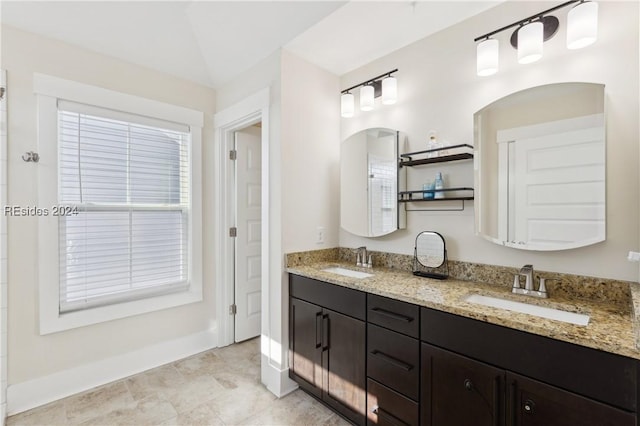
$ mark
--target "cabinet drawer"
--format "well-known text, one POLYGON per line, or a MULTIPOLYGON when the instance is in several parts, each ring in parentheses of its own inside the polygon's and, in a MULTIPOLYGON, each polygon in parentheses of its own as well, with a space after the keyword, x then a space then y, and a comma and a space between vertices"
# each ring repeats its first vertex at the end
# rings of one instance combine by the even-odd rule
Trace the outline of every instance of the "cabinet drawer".
POLYGON ((335 311, 364 321, 366 317, 366 293, 317 280, 292 274, 290 274, 290 296, 310 302, 335 311))
POLYGON ((380 426, 391 425, 395 426, 418 425, 419 421, 419 407, 417 403, 373 380, 367 379, 367 425, 375 425, 380 426))
POLYGON ((367 329, 367 375, 381 383, 417 401, 419 393, 419 341, 395 332, 387 330, 372 324, 368 324, 367 329))
POLYGON ((409 303, 395 300, 375 295, 367 294, 367 301, 368 306, 367 313, 367 321, 392 330, 417 338, 419 338, 419 307, 409 303))

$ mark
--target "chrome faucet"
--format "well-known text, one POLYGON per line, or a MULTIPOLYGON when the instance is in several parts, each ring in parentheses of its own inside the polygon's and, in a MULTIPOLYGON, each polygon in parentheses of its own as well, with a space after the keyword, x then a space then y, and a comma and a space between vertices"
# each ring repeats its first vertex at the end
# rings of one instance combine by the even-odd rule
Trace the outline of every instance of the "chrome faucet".
POLYGON ((524 265, 520 270, 520 275, 526 276, 525 277, 525 290, 533 290, 533 275, 534 277, 533 265, 529 264, 528 265, 524 265))
POLYGON ((356 249, 356 266, 361 267, 366 266, 367 264, 367 251, 366 246, 361 246, 356 249))
POLYGON ((534 272, 533 265, 527 264, 520 269, 519 273, 515 275, 512 289, 512 293, 542 298, 548 298, 546 287, 546 281, 549 279, 540 278, 540 283, 537 291, 534 288, 534 272), (523 289, 520 285, 520 277, 525 276, 525 285, 523 289))

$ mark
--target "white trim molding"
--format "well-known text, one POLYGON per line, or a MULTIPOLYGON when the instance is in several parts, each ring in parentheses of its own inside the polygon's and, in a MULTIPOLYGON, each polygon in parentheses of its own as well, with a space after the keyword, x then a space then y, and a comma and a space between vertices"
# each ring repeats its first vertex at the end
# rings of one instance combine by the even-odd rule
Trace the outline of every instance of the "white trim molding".
POLYGON ((42 335, 102 322, 203 301, 202 256, 202 138, 203 113, 185 108, 131 95, 41 74, 34 74, 34 90, 37 94, 38 116, 38 151, 40 155, 38 166, 38 199, 40 207, 57 205, 58 157, 58 137, 57 110, 59 100, 67 100, 155 119, 166 120, 189 127, 191 138, 190 188, 191 214, 189 235, 190 239, 189 289, 183 292, 158 296, 61 314, 59 310, 59 288, 57 280, 51 277, 58 277, 58 234, 57 217, 51 215, 38 217, 38 241, 39 331, 42 335))
POLYGON ((271 234, 280 230, 274 230, 273 220, 277 220, 277 216, 271 218, 270 211, 273 207, 273 197, 277 197, 277 188, 272 188, 273 182, 269 176, 278 169, 271 170, 273 146, 277 145, 278 140, 270 140, 270 109, 271 101, 269 88, 265 88, 224 110, 219 112, 214 116, 215 138, 215 163, 216 173, 214 180, 216 211, 214 231, 216 235, 210 237, 215 243, 214 261, 217 266, 216 279, 217 320, 219 340, 217 346, 225 346, 234 343, 234 324, 228 308, 233 302, 234 283, 233 278, 233 245, 227 235, 233 219, 233 196, 230 186, 232 169, 227 159, 235 131, 261 122, 262 154, 261 163, 262 177, 262 189, 261 193, 262 205, 261 220, 262 226, 261 295, 261 380, 270 391, 279 397, 286 395, 298 386, 288 378, 288 369, 282 369, 284 352, 281 344, 272 337, 281 335, 280 324, 273 324, 271 319, 274 312, 280 312, 282 302, 273 300, 275 294, 280 294, 278 287, 282 285, 281 279, 274 280, 272 275, 280 275, 275 265, 283 264, 279 250, 273 250, 272 245, 278 241, 278 235, 271 234))
POLYGON ((63 99, 96 106, 96 99, 100 99, 99 106, 112 109, 155 118, 201 128, 204 123, 204 114, 199 111, 158 101, 77 82, 39 73, 34 73, 33 78, 34 93, 59 99, 63 99))
POLYGON ((142 349, 80 366, 28 381, 9 386, 7 398, 7 411, 10 416, 60 399, 72 395, 178 360, 216 347, 217 337, 215 330, 210 330, 150 346, 142 349))
MULTIPOLYGON (((215 167, 217 171, 214 182, 216 210, 214 231, 218 238, 212 235, 211 240, 216 242, 214 254, 215 264, 219 266, 216 273, 216 284, 217 316, 219 335, 218 346, 225 346, 234 343, 233 319, 229 314, 229 306, 234 303, 234 249, 231 238, 228 237, 228 229, 235 225, 233 207, 234 194, 230 184, 233 180, 233 169, 229 161, 228 153, 233 145, 235 131, 245 128, 261 121, 262 157, 261 161, 262 183, 262 210, 261 214, 262 230, 262 253, 269 253, 269 150, 269 106, 270 102, 269 89, 265 88, 242 101, 214 115, 215 140, 215 167)), ((268 288, 269 257, 263 254, 261 263, 262 283, 262 327, 264 330, 265 318, 265 287, 268 288)))

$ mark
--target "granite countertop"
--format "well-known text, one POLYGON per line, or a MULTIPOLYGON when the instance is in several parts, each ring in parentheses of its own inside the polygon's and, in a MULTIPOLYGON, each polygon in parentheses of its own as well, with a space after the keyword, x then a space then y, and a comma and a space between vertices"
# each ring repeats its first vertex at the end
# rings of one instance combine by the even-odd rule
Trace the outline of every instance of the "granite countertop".
POLYGON ((640 291, 634 284, 630 290, 631 300, 609 303, 572 299, 561 296, 551 296, 548 300, 512 294, 509 287, 454 279, 440 280, 418 277, 404 270, 379 267, 371 269, 356 268, 354 265, 337 261, 318 261, 302 265, 288 266, 287 272, 332 283, 338 285, 411 303, 438 310, 547 337, 633 358, 640 359, 637 330, 639 323, 635 313, 640 311, 640 291), (528 303, 578 313, 587 314, 591 316, 587 326, 580 326, 558 321, 481 305, 464 301, 467 296, 473 293, 528 303), (324 271, 323 269, 336 266, 371 273, 372 277, 358 279, 324 271))

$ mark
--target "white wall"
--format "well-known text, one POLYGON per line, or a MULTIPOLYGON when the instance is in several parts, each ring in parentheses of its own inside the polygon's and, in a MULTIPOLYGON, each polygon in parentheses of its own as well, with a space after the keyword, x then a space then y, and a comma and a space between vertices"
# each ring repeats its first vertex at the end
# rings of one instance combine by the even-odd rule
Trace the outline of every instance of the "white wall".
MULTIPOLYGON (((471 143, 473 139, 473 114, 482 107, 510 93, 534 86, 558 82, 581 81, 605 84, 607 116, 607 241, 589 247, 559 252, 529 252, 497 246, 474 235, 473 202, 462 212, 408 212, 407 229, 382 238, 364 239, 340 230, 340 245, 347 247, 366 245, 371 249, 407 254, 412 254, 415 236, 423 230, 435 230, 445 235, 450 259, 482 263, 515 266, 532 263, 537 269, 627 280, 638 281, 638 267, 626 260, 627 251, 639 249, 639 101, 639 69, 638 2, 599 2, 599 38, 595 44, 580 50, 570 51, 565 46, 567 8, 556 12, 561 24, 558 34, 544 45, 544 57, 531 65, 518 65, 515 51, 508 45, 509 31, 500 34, 500 71, 491 77, 477 77, 475 73, 475 37, 548 8, 549 3, 511 1, 392 53, 342 77, 341 87, 348 87, 397 67, 399 102, 392 106, 378 106, 371 112, 356 112, 355 118, 341 120, 342 139, 363 128, 374 127, 396 128, 408 134, 411 150, 425 149, 429 130, 436 129, 440 137, 455 143, 471 143)), ((472 184, 472 164, 452 166, 423 166, 407 172, 415 177, 413 184, 432 178, 439 169, 451 174, 451 179, 471 179, 461 183, 472 184)))
MULTIPOLYGON (((8 259, 7 254, 7 220, 3 213, 0 217, 0 425, 5 425, 6 409, 7 369, 8 364, 7 359, 8 354, 7 347, 8 314, 7 303, 8 288, 7 279, 7 263, 8 259)), ((7 91, 0 101, 0 206, 6 205, 6 195, 7 191, 6 176, 7 163, 6 159, 7 151, 7 100, 8 94, 7 91)), ((6 71, 0 68, 0 87, 6 88, 6 71)))
POLYGON ((285 51, 277 51, 251 69, 217 91, 217 110, 221 111, 231 107, 254 93, 268 87, 271 98, 269 112, 269 152, 262 155, 269 155, 269 229, 270 235, 269 266, 269 287, 267 315, 263 317, 262 380, 274 393, 281 395, 291 389, 292 383, 287 379, 288 327, 288 282, 284 267, 284 254, 293 251, 335 247, 338 242, 338 204, 339 126, 339 100, 333 95, 339 91, 339 78, 285 51), (325 227, 325 244, 316 244, 317 226, 325 227))
MULTIPOLYGON (((9 382, 10 388, 27 382, 32 383, 54 374, 96 363, 193 335, 200 335, 215 328, 215 306, 213 299, 214 290, 211 269, 204 272, 204 302, 179 307, 43 336, 38 333, 38 310, 37 287, 38 260, 37 256, 37 218, 9 217, 8 222, 8 249, 11 259, 9 267, 9 382)), ((37 150, 36 103, 32 81, 33 72, 38 72, 198 110, 205 113, 205 127, 203 133, 203 150, 205 159, 211 148, 215 92, 211 89, 148 69, 103 56, 75 47, 8 27, 2 26, 2 62, 7 71, 7 80, 12 94, 8 107, 11 112, 9 119, 8 202, 15 205, 32 206, 37 204, 37 164, 23 162, 20 157, 24 151, 37 150)), ((206 207, 203 213, 204 235, 209 235, 213 213, 206 207)), ((211 244, 204 243, 204 264, 211 258, 211 244)), ((203 205, 209 206, 207 188, 204 188, 203 205)))
MULTIPOLYGON (((285 50, 282 54, 282 143, 281 151, 282 185, 282 218, 283 258, 285 253, 338 247, 339 209, 339 167, 340 145, 339 122, 340 118, 339 103, 339 78, 285 50), (317 230, 319 226, 325 229, 325 243, 317 244, 317 230)), ((279 340, 283 346, 283 366, 287 367, 288 337, 288 275, 281 270, 280 319, 277 324, 280 328, 279 340)))
POLYGON ((334 247, 338 246, 339 212, 339 172, 340 140, 339 125, 340 121, 339 100, 335 95, 339 90, 339 81, 338 77, 317 67, 285 50, 282 55, 282 115, 283 223, 287 224, 283 229, 283 247, 285 253, 334 247), (325 228, 325 243, 317 244, 317 227, 325 228))

